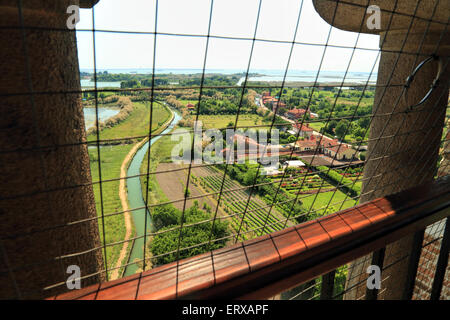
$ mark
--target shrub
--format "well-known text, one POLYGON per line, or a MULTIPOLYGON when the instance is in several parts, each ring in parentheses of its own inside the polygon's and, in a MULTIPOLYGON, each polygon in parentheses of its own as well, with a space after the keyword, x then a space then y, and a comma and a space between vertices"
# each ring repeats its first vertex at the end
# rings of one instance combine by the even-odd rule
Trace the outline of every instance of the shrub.
POLYGON ((329 167, 323 166, 318 166, 317 168, 321 173, 323 175, 337 184, 340 185, 341 188, 345 190, 353 196, 355 196, 359 195, 361 191, 359 186, 353 183, 353 181, 340 175, 337 171, 327 168, 329 167))
MULTIPOLYGON (((212 217, 210 214, 199 209, 197 203, 185 212, 183 222, 187 224, 194 224, 189 226, 184 226, 181 231, 181 239, 179 257, 180 259, 192 256, 223 247, 227 243, 225 239, 213 242, 208 246, 208 241, 226 237, 228 234, 228 223, 220 220, 216 220, 213 227, 212 221, 206 221, 212 217), (199 245, 188 250, 180 250, 183 248, 189 247, 199 245), (195 224, 204 221, 204 223, 195 224), (210 236, 212 229, 212 238, 210 236), (199 243, 207 243, 202 245, 199 243)), ((153 263, 157 265, 168 263, 177 260, 176 252, 165 255, 162 254, 178 250, 178 243, 180 235, 180 230, 176 229, 159 234, 154 237, 151 246, 151 251, 154 256, 163 255, 153 259, 153 263)), ((172 229, 181 222, 181 212, 172 206, 161 206, 161 212, 169 212, 167 215, 172 219, 176 217, 176 223, 168 224, 157 230, 162 231, 172 229)), ((169 222, 168 218, 165 223, 169 222)))
MULTIPOLYGON (((110 128, 125 120, 129 116, 133 110, 133 105, 129 97, 115 96, 105 98, 105 100, 111 97, 111 102, 115 100, 120 108, 119 113, 104 122, 98 122, 99 132, 106 128, 110 128)), ((94 126, 87 130, 87 135, 93 134, 97 134, 97 121, 94 126)))

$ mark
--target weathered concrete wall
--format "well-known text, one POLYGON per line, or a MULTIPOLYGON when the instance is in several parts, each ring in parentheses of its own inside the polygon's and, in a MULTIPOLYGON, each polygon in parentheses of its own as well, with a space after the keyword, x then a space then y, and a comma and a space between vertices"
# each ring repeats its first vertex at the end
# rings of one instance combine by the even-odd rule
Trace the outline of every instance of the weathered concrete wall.
MULTIPOLYGON (((398 114, 398 112, 407 111, 410 106, 420 101, 429 89, 437 73, 439 63, 435 61, 427 64, 420 70, 412 84, 406 100, 402 99, 402 87, 388 87, 385 93, 383 88, 377 89, 374 106, 374 114, 375 118, 371 123, 367 158, 371 159, 365 166, 363 178, 368 179, 364 181, 362 191, 361 202, 365 202, 382 196, 399 192, 433 179, 436 169, 439 148, 444 122, 448 96, 448 87, 443 85, 436 89, 427 101, 412 112, 398 114)), ((391 267, 382 274, 385 279, 379 298, 387 299, 400 299, 406 280, 406 271, 409 264, 409 258, 396 262, 411 250, 412 240, 412 235, 386 247, 385 266, 395 262, 395 266, 391 267)), ((401 53, 399 59, 397 53, 383 52, 381 57, 377 84, 382 85, 387 83, 391 74, 393 73, 391 84, 402 84, 417 64, 422 61, 424 57, 418 59, 413 55, 401 53)), ((410 52, 433 53, 440 39, 440 33, 429 33, 420 51, 419 48, 424 32, 410 33, 406 41, 405 48, 410 52)), ((383 50, 399 50, 407 33, 397 32, 390 32, 385 40, 383 50)), ((362 277, 355 277, 348 285, 366 278, 365 269, 369 263, 360 264, 354 271, 351 267, 349 274, 357 274, 362 272, 362 277)), ((447 36, 442 42, 438 52, 442 53, 449 50, 449 40, 447 36)), ((359 290, 353 290, 355 294, 348 294, 347 298, 355 299, 361 296, 365 290, 365 286, 359 290)), ((447 71, 443 73, 442 84, 448 83, 448 66, 447 71)))
MULTIPOLYGON (((382 50, 378 73, 377 88, 373 109, 373 119, 371 123, 367 157, 368 161, 364 170, 361 203, 410 188, 432 179, 436 171, 439 147, 448 99, 448 90, 449 68, 443 71, 441 84, 424 104, 417 108, 415 112, 408 112, 410 106, 420 101, 425 95, 436 76, 438 68, 437 61, 430 62, 419 71, 408 92, 407 98, 403 99, 403 84, 414 69, 426 56, 417 56, 416 54, 448 56, 450 49, 450 40, 447 34, 441 37, 450 12, 450 2, 406 0, 398 1, 395 8, 395 2, 376 0, 369 3, 380 6, 382 10, 401 12, 393 15, 381 10, 381 29, 369 30, 365 24, 367 0, 352 0, 345 4, 327 0, 314 0, 315 8, 326 21, 339 28, 350 31, 380 34, 380 46, 382 50), (414 14, 425 19, 414 19, 411 24, 411 16, 414 14), (436 22, 428 23, 429 18, 443 23, 436 22)), ((395 264, 382 273, 383 281, 379 295, 379 299, 401 299, 410 258, 400 259, 411 252, 412 235, 386 247, 384 265, 395 264)), ((367 276, 366 270, 371 261, 371 256, 359 258, 349 266, 347 289, 357 286, 345 295, 345 299, 359 299, 365 297, 367 276)))
MULTIPOLYGON (((79 72, 75 34, 66 28, 66 7, 79 1, 56 1, 32 0, 24 2, 23 15, 24 25, 35 29, 26 28, 22 34, 17 1, 3 1, 0 5, 0 27, 9 26, 13 29, 0 29, 0 68, 2 75, 0 79, 0 192, 1 237, 0 280, 0 298, 43 298, 68 289, 65 285, 53 290, 43 290, 43 288, 67 280, 66 270, 68 265, 75 264, 81 267, 81 276, 96 272, 103 268, 101 249, 71 259, 55 260, 56 257, 95 248, 100 245, 97 220, 69 226, 69 222, 96 217, 96 212, 91 180, 87 146, 81 143, 86 141, 80 93, 63 93, 80 91, 79 72), (35 28, 59 28, 62 30, 39 30, 35 28), (8 272, 8 266, 13 268, 13 272, 8 272), (65 227, 50 229, 59 225, 65 227)), ((82 286, 101 280, 101 276, 96 276, 82 282, 82 286)))

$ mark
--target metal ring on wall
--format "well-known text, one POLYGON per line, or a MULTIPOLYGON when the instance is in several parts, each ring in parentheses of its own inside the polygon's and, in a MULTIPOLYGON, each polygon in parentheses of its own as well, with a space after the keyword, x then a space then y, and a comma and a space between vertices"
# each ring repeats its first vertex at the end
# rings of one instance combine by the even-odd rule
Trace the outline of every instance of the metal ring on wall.
POLYGON ((439 61, 437 74, 431 85, 430 89, 420 101, 416 104, 409 106, 409 111, 419 106, 425 102, 431 95, 434 90, 439 86, 439 81, 442 74, 442 67, 443 63, 442 58, 435 55, 432 55, 421 62, 414 70, 411 74, 406 80, 404 93, 403 96, 405 103, 407 103, 407 96, 409 88, 417 73, 424 65, 431 61, 439 60, 439 61))

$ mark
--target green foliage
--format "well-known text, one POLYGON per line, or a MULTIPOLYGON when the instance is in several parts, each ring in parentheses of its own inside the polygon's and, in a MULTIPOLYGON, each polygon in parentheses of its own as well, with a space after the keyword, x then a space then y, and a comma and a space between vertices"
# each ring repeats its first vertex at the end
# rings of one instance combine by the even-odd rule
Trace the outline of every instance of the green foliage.
POLYGON ((153 209, 151 213, 152 215, 152 219, 154 227, 158 230, 161 229, 166 226, 175 225, 180 223, 180 215, 178 210, 174 207, 170 205, 165 205, 161 206, 157 206, 153 209))
POLYGON ((198 208, 198 201, 192 207, 186 210, 184 215, 178 210, 171 205, 167 205, 159 207, 153 211, 152 216, 155 228, 159 231, 173 230, 161 233, 156 235, 151 243, 151 251, 154 256, 163 255, 153 259, 154 264, 159 265, 169 263, 177 260, 176 250, 177 250, 180 237, 180 229, 176 228, 183 220, 183 227, 181 230, 181 237, 179 259, 186 258, 225 246, 226 239, 215 241, 212 240, 228 236, 228 223, 217 219, 214 223, 207 220, 211 219, 211 214, 198 208), (180 250, 183 248, 191 247, 196 246, 187 250, 180 250), (211 244, 207 244, 211 238, 211 244), (165 255, 163 254, 172 252, 172 253, 165 255))
MULTIPOLYGON (((258 194, 270 204, 275 200, 276 207, 286 216, 298 216, 305 212, 305 211, 300 200, 293 201, 294 196, 291 195, 282 189, 279 190, 277 195, 277 186, 270 184, 264 184, 271 181, 268 177, 261 175, 256 176, 257 172, 257 165, 245 164, 236 164, 229 167, 228 172, 230 177, 238 181, 242 184, 247 186, 255 184, 256 186, 254 191, 258 194)), ((297 219, 298 223, 302 222, 306 219, 302 216, 297 219)))
POLYGON ((122 81, 121 84, 121 88, 139 88, 141 85, 139 81, 135 80, 128 80, 126 81, 122 81))
POLYGON ((348 274, 347 265, 343 265, 343 266, 337 268, 336 271, 335 276, 335 280, 333 296, 336 296, 336 300, 342 300, 343 296, 341 293, 343 293, 345 289, 345 285, 347 274, 348 274))
POLYGON ((324 130, 325 132, 330 134, 333 135, 334 135, 334 131, 338 123, 336 120, 331 120, 326 126, 324 130))
POLYGON ((335 132, 336 136, 340 139, 342 140, 344 139, 346 134, 349 132, 348 128, 350 124, 347 120, 342 120, 336 125, 335 132))
POLYGON ((360 160, 365 161, 366 159, 366 152, 361 152, 360 155, 360 160))
POLYGON ((317 168, 321 173, 321 174, 325 176, 334 182, 334 183, 339 184, 339 187, 347 192, 351 194, 351 196, 356 196, 360 194, 361 190, 359 185, 355 184, 353 184, 353 181, 340 175, 338 172, 325 166, 318 166, 317 168))

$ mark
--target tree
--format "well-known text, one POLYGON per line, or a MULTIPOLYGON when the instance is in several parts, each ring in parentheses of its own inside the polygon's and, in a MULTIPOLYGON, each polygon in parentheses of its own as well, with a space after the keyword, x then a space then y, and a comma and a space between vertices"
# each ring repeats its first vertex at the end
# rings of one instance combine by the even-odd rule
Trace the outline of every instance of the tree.
POLYGON ((365 161, 366 159, 366 152, 361 152, 359 156, 360 160, 365 161))
POLYGON ((341 120, 337 125, 335 129, 335 133, 338 138, 342 140, 343 140, 347 132, 347 129, 349 125, 348 121, 344 120, 341 120))
POLYGON ((174 207, 170 205, 162 205, 164 206, 159 206, 155 207, 151 213, 154 227, 158 230, 164 227, 178 224, 180 219, 180 215, 177 209, 174 207))
MULTIPOLYGON (((228 226, 227 222, 218 220, 213 223, 207 220, 211 219, 211 215, 203 210, 199 209, 197 202, 185 212, 183 221, 187 224, 181 229, 181 242, 178 248, 178 243, 180 235, 180 230, 176 229, 155 235, 151 244, 151 251, 153 255, 158 257, 153 259, 154 264, 159 265, 171 262, 177 260, 177 249, 182 248, 193 247, 188 250, 179 250, 179 259, 189 257, 222 247, 226 244, 226 239, 212 241, 208 246, 209 240, 220 239, 225 237, 229 234, 227 230, 228 226), (204 223, 198 223, 204 221, 204 223)), ((177 225, 168 225, 157 231, 164 231, 172 229, 177 225)), ((174 208, 180 217, 182 212, 174 208)))
POLYGON ((353 135, 357 141, 360 141, 364 139, 365 134, 366 130, 358 126, 353 130, 353 135))
POLYGON ((370 118, 368 117, 363 117, 358 120, 358 123, 360 127, 365 128, 367 129, 369 126, 370 122, 370 118))
POLYGON ((327 124, 326 128, 326 132, 331 133, 329 134, 334 134, 334 130, 336 127, 338 123, 336 120, 332 120, 327 124))

